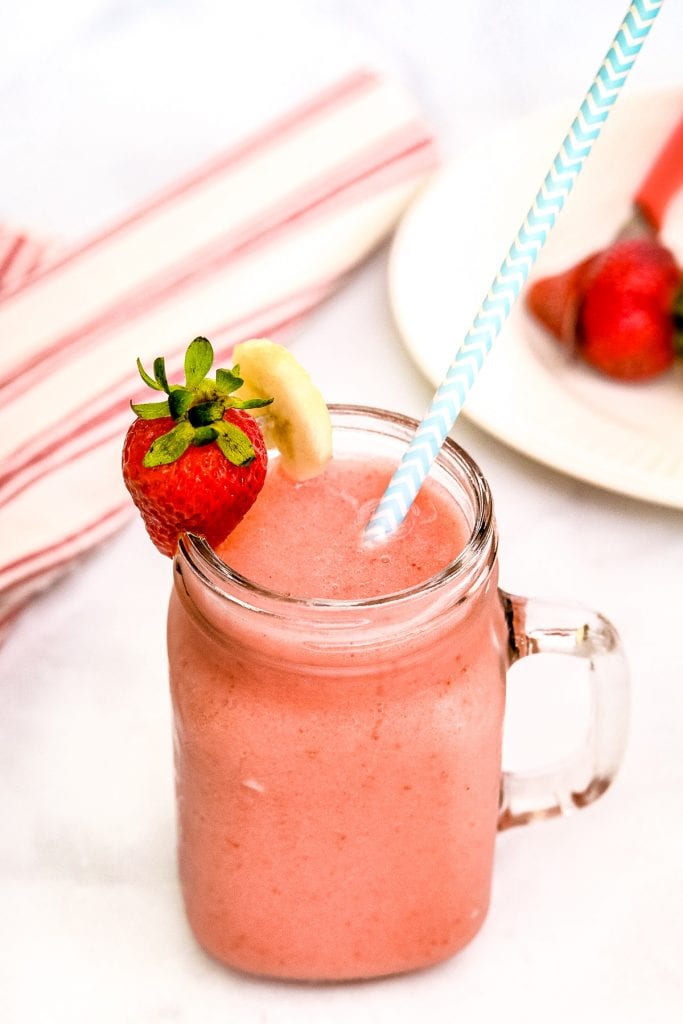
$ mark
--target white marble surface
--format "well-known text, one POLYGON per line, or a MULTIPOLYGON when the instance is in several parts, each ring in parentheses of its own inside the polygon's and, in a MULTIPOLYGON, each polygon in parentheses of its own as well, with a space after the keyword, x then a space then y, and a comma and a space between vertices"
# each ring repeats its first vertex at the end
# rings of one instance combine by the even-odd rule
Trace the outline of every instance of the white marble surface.
MULTIPOLYGON (((321 987, 254 980, 220 968, 197 950, 183 920, 175 878, 172 785, 164 635, 169 566, 149 545, 140 524, 131 526, 27 610, 0 652, 0 1020, 5 1024, 97 1024, 318 1022, 507 1021, 670 1022, 683 1010, 680 952, 683 945, 681 766, 683 707, 680 654, 682 514, 620 498, 541 468, 461 421, 455 435, 477 458, 493 485, 500 529, 504 586, 517 591, 585 602, 607 612, 622 633, 633 676, 633 713, 627 757, 617 783, 601 802, 573 817, 506 833, 499 838, 492 910, 480 937, 458 957, 431 971, 378 982, 321 987)), ((451 152, 509 116, 582 96, 624 10, 623 0, 534 2, 403 0, 305 0, 211 3, 207 0, 69 0, 62 5, 27 0, 0 15, 0 217, 61 237, 78 238, 347 67, 363 62, 387 69, 414 89, 451 152)), ((331 401, 358 400, 421 415, 431 391, 413 368, 392 327, 385 291, 386 252, 380 252, 309 322, 293 344, 331 401)), ((633 75, 632 88, 681 83, 682 5, 669 0, 633 75)), ((511 694, 509 751, 530 759, 547 751, 558 730, 543 690, 526 696, 520 670, 511 694)), ((564 696, 565 715, 571 719, 577 702, 564 696)), ((545 665, 546 681, 560 671, 545 665)))

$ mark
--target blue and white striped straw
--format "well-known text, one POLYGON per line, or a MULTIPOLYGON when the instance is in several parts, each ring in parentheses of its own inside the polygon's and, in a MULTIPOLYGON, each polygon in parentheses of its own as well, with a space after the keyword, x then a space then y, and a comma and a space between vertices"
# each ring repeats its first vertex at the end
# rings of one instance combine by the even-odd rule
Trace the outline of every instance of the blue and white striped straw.
POLYGON ((663 0, 633 0, 623 21, 512 245, 509 250, 425 417, 419 426, 366 529, 364 538, 371 543, 378 542, 395 531, 404 519, 466 400, 469 391, 525 282, 569 193, 622 88, 661 7, 663 0))

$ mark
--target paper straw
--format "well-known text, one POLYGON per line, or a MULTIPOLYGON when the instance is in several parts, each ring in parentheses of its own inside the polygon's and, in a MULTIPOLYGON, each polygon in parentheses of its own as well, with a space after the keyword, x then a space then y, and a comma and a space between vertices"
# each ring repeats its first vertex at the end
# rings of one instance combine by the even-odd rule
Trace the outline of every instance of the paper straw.
POLYGON ((622 23, 537 194, 535 199, 447 373, 366 528, 365 540, 375 544, 395 531, 404 519, 465 402, 488 353, 501 330, 582 168, 622 88, 661 7, 663 0, 633 0, 622 23))

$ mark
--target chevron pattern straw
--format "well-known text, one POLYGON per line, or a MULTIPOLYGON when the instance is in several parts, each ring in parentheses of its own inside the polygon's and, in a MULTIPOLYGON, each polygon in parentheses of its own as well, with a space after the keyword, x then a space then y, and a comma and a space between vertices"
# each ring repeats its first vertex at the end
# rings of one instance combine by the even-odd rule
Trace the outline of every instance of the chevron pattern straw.
POLYGON ((404 519, 466 400, 486 357, 503 326, 592 148, 660 10, 663 0, 634 0, 629 9, 538 193, 444 379, 402 459, 365 531, 365 541, 376 543, 393 533, 404 519))

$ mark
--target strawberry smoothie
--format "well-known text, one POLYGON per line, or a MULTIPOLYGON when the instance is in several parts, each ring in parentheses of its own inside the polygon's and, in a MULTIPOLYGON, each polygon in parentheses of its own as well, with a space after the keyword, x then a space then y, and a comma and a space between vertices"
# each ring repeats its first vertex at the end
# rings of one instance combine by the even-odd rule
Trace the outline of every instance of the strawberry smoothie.
POLYGON ((460 949, 479 929, 487 912, 499 802, 507 636, 496 586, 496 543, 488 491, 475 466, 450 442, 399 533, 377 548, 364 547, 361 532, 385 486, 410 428, 400 417, 349 410, 335 413, 335 457, 321 476, 295 485, 273 460, 260 498, 215 557, 205 543, 189 538, 181 543, 169 613, 169 652, 174 716, 180 876, 188 919, 201 946, 221 961, 249 972, 298 979, 349 979, 391 974, 438 962, 460 949))

